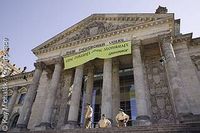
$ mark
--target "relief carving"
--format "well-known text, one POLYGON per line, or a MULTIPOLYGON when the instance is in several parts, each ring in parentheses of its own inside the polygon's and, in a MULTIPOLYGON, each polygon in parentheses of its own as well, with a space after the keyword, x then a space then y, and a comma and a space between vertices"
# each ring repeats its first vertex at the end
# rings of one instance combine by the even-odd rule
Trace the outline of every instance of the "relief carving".
POLYGON ((135 25, 133 24, 135 23, 129 24, 115 24, 108 22, 110 23, 106 22, 100 22, 97 21, 90 23, 88 26, 83 29, 78 33, 71 37, 67 38, 66 38, 65 42, 69 42, 77 40, 88 37, 98 35, 96 34, 101 34, 112 31, 124 28, 131 26, 135 25))
POLYGON ((156 124, 167 123, 174 123, 175 121, 175 116, 170 95, 169 89, 166 82, 167 81, 164 69, 162 65, 160 65, 159 61, 159 57, 155 56, 155 57, 150 56, 152 57, 146 57, 145 62, 145 67, 147 75, 146 79, 148 84, 151 108, 151 115, 152 123, 156 124))

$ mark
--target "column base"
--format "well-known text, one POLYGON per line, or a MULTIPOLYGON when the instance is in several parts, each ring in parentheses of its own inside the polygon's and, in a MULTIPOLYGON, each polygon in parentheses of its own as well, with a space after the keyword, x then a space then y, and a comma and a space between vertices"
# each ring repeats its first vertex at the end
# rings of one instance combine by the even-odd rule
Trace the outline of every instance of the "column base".
POLYGON ((77 125, 77 121, 68 121, 67 124, 60 128, 63 130, 68 129, 72 129, 79 128, 81 127, 77 125))
POLYGON ((17 132, 25 131, 29 131, 29 129, 27 129, 27 125, 25 124, 17 124, 15 129, 13 130, 17 132))
POLYGON ((140 115, 142 116, 137 116, 136 119, 136 125, 139 126, 147 126, 151 125, 150 118, 149 116, 145 115, 140 115))
POLYGON ((178 115, 178 119, 180 123, 191 124, 199 123, 200 125, 200 114, 185 113, 181 113, 178 115))
POLYGON ((51 124, 47 122, 43 122, 41 123, 37 126, 35 126, 35 131, 42 131, 52 129, 51 124))

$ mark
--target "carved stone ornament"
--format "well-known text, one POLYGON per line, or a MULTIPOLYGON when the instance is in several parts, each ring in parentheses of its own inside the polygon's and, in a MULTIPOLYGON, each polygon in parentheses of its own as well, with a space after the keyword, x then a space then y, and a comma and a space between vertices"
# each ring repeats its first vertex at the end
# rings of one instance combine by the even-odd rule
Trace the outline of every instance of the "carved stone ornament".
POLYGON ((46 65, 42 62, 37 62, 35 63, 34 64, 35 68, 38 69, 45 69, 46 65))
POLYGON ((29 90, 25 87, 23 87, 19 89, 18 92, 21 93, 25 93, 29 90))
POLYGON ((168 11, 169 10, 165 7, 159 6, 156 10, 156 12, 154 13, 159 14, 166 14, 168 11))
POLYGON ((58 57, 58 58, 53 59, 53 62, 56 64, 62 64, 63 62, 63 58, 62 57, 58 57))
POLYGON ((98 34, 101 34, 112 31, 124 28, 135 25, 135 23, 129 24, 118 24, 118 25, 116 24, 104 22, 100 22, 97 21, 90 23, 88 26, 83 29, 78 33, 71 37, 67 38, 66 38, 65 42, 69 42, 77 40, 88 37, 94 36, 98 34))
POLYGON ((133 47, 131 48, 140 48, 142 44, 141 41, 142 40, 136 40, 134 38, 131 42, 133 47))
POLYGON ((14 92, 13 89, 9 88, 8 91, 8 96, 12 96, 14 92))
POLYGON ((164 43, 173 43, 173 36, 172 38, 171 34, 165 34, 163 35, 159 35, 158 37, 161 44, 164 43))
POLYGON ((164 68, 159 62, 159 56, 150 56, 152 57, 147 57, 145 60, 146 77, 147 81, 149 90, 149 94, 151 109, 151 119, 152 123, 156 124, 159 123, 159 124, 164 123, 174 123, 175 121, 175 114, 174 112, 170 94, 169 88, 166 82, 167 81, 165 72, 164 68))

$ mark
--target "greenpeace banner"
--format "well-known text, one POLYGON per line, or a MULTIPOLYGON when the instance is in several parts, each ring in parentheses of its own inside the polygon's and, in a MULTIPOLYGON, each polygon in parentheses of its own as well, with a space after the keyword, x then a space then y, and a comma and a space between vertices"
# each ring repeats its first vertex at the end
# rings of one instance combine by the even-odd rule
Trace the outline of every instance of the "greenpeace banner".
POLYGON ((115 44, 105 46, 91 49, 87 51, 77 54, 72 56, 64 57, 64 69, 67 69, 75 67, 83 64, 87 62, 96 58, 104 59, 111 58, 122 55, 131 54, 131 42, 129 41, 125 42, 122 42, 115 44))

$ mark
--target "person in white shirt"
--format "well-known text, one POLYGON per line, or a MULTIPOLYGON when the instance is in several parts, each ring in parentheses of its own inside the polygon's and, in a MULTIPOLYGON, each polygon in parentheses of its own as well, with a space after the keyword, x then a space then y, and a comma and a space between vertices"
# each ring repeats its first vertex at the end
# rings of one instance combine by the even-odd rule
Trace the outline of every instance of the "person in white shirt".
POLYGON ((111 123, 110 120, 108 120, 105 116, 105 114, 102 114, 101 120, 98 122, 98 127, 101 128, 106 128, 111 127, 111 123))
POLYGON ((126 127, 126 123, 129 121, 129 116, 128 115, 124 113, 122 109, 120 109, 119 112, 116 117, 117 127, 126 127))
POLYGON ((87 128, 91 128, 92 126, 92 120, 93 110, 91 106, 89 105, 91 104, 87 104, 86 108, 85 117, 85 122, 84 127, 87 128))

